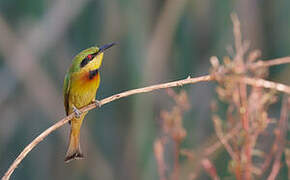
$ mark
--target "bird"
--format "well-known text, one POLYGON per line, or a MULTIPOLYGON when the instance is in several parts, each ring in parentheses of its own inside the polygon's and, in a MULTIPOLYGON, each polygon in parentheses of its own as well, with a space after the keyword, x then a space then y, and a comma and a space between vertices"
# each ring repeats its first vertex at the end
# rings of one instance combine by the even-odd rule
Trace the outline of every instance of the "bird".
POLYGON ((63 90, 64 104, 66 115, 73 113, 76 115, 69 121, 70 127, 70 138, 67 152, 65 158, 65 162, 69 162, 76 159, 83 159, 84 157, 81 151, 80 144, 80 131, 83 120, 88 112, 82 113, 79 110, 79 109, 91 103, 95 103, 100 107, 100 102, 96 98, 96 94, 100 84, 100 73, 99 71, 102 64, 103 59, 104 51, 110 48, 116 44, 115 42, 101 46, 100 48, 96 46, 85 49, 75 56, 65 76, 63 86, 63 90))

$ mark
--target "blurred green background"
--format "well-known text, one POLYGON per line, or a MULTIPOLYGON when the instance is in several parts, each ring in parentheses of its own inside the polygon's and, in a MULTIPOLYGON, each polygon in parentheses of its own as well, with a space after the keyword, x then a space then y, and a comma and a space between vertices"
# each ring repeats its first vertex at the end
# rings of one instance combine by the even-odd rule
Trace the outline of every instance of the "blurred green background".
MULTIPOLYGON (((263 60, 290 55, 290 27, 289 0, 148 0, 24 0, 0 0, 0 167, 0 176, 4 173, 16 157, 29 142, 44 130, 64 116, 62 85, 65 73, 75 55, 82 50, 94 45, 101 45, 112 42, 118 42, 118 45, 106 52, 101 71, 101 85, 97 94, 98 100, 122 91, 158 83, 207 74, 210 66, 209 58, 215 55, 220 58, 228 54, 226 48, 233 44, 232 25, 230 14, 235 11, 240 18, 244 37, 251 42, 251 49, 261 49, 263 60)), ((50 135, 31 152, 18 167, 11 178, 19 179, 107 179, 158 179, 157 167, 153 151, 154 139, 158 136, 159 128, 160 111, 170 109, 175 103, 163 90, 129 97, 105 105, 100 109, 91 111, 87 116, 81 134, 81 143, 86 159, 67 164, 63 161, 68 142, 69 126, 65 126, 50 135)), ((182 148, 197 148, 210 136, 214 134, 210 110, 210 103, 215 97, 214 83, 204 83, 184 87, 188 94, 192 109, 185 114, 183 122, 188 135, 182 144, 182 148)), ((271 68, 269 79, 289 84, 289 65, 271 68)), ((222 179, 229 175, 223 157, 228 159, 227 152, 219 160, 218 173, 222 179)), ((279 107, 274 106, 271 110, 273 118, 279 116, 279 107)), ((287 180, 287 169, 283 168, 279 178, 287 180)), ((201 175, 199 179, 209 179, 208 175, 201 175)), ((186 160, 181 157, 181 162, 186 160)), ((174 88, 178 91, 182 88, 174 88)))

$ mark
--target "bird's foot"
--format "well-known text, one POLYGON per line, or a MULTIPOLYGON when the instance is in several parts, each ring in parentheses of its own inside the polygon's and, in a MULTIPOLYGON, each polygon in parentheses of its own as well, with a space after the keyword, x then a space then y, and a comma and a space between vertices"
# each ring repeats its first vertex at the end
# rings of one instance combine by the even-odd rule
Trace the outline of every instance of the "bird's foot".
POLYGON ((80 115, 83 113, 81 111, 74 106, 73 105, 73 110, 75 114, 76 119, 77 118, 80 118, 80 115))
POLYGON ((100 108, 102 105, 101 101, 95 99, 93 102, 95 103, 98 108, 100 108))

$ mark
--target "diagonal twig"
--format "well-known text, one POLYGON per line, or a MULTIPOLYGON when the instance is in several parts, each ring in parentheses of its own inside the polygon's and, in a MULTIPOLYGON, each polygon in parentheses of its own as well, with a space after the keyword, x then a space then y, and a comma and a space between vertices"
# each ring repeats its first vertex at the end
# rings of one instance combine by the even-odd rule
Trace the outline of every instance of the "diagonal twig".
MULTIPOLYGON (((194 84, 200 82, 204 82, 211 81, 214 79, 209 75, 199 77, 195 78, 188 78, 181 80, 167 83, 150 86, 142 88, 136 89, 131 90, 111 96, 102 100, 97 104, 102 105, 103 105, 118 99, 126 97, 131 95, 149 92, 160 89, 181 86, 188 84, 194 84)), ((20 163, 32 149, 46 137, 51 133, 59 128, 65 124, 76 115, 73 113, 68 116, 62 119, 55 124, 50 127, 43 132, 37 137, 28 145, 24 148, 24 149, 18 156, 12 164, 8 170, 2 178, 2 180, 9 180, 10 176, 20 163)), ((96 103, 92 103, 80 109, 80 112, 83 113, 93 109, 97 107, 96 103)))
POLYGON ((285 138, 287 131, 288 112, 288 101, 287 96, 284 96, 282 103, 282 108, 280 117, 280 121, 278 123, 278 130, 276 134, 277 147, 278 149, 276 153, 274 161, 271 172, 267 179, 270 180, 275 180, 278 174, 281 167, 281 160, 282 154, 284 150, 285 142, 286 139, 285 138))
POLYGON ((286 57, 285 57, 269 60, 266 61, 262 60, 258 60, 256 63, 248 64, 248 68, 251 69, 255 69, 263 67, 267 67, 277 65, 287 64, 290 63, 290 56, 286 57))
MULTIPOLYGON (((142 88, 126 91, 122 93, 116 94, 100 101, 100 106, 116 100, 122 98, 136 94, 139 94, 149 92, 160 89, 181 86, 188 84, 194 84, 200 82, 207 82, 215 80, 214 76, 210 75, 207 75, 194 78, 189 77, 185 79, 171 82, 167 83, 159 84, 142 88)), ((24 149, 15 160, 9 168, 8 170, 2 178, 2 180, 9 180, 10 176, 20 163, 33 148, 47 136, 51 133, 59 128, 65 124, 74 117, 74 114, 70 114, 70 115, 62 119, 53 125, 43 132, 37 137, 28 145, 24 149)), ((278 91, 283 92, 290 95, 290 87, 286 85, 269 81, 262 79, 245 77, 241 77, 237 79, 249 85, 259 87, 274 89, 278 91)), ((96 103, 92 103, 79 110, 83 113, 93 109, 97 107, 96 103)))

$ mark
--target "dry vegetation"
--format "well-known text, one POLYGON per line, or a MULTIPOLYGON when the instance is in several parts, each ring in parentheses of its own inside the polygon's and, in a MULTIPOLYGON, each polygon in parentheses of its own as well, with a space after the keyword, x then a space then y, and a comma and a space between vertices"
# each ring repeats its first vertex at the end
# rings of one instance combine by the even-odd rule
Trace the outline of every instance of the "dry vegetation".
POLYGON ((176 102, 176 106, 169 112, 162 112, 161 117, 163 120, 162 130, 164 135, 156 139, 154 148, 156 158, 158 163, 159 175, 161 180, 172 179, 182 179, 187 176, 188 179, 199 179, 202 169, 214 180, 220 179, 214 163, 212 161, 214 153, 223 148, 226 150, 230 157, 230 161, 227 162, 229 171, 237 180, 246 179, 244 180, 264 178, 270 180, 276 179, 283 162, 281 162, 282 154, 285 154, 289 179, 290 177, 289 161, 290 161, 289 149, 285 148, 287 141, 286 136, 288 124, 288 115, 290 99, 284 94, 282 101, 280 119, 272 119, 268 114, 270 104, 277 103, 278 97, 277 92, 281 91, 289 95, 289 87, 285 85, 264 80, 267 76, 269 67, 275 65, 289 63, 289 57, 266 61, 259 60, 261 54, 259 50, 249 51, 249 42, 243 41, 240 29, 240 24, 236 15, 232 15, 232 20, 234 25, 235 51, 233 57, 228 56, 223 58, 222 65, 216 56, 210 59, 212 65, 211 72, 211 76, 217 83, 216 91, 219 100, 227 105, 227 110, 224 118, 219 116, 218 102, 213 99, 212 106, 212 120, 215 128, 216 140, 211 144, 201 145, 199 149, 184 149, 180 150, 180 143, 186 137, 186 133, 182 126, 182 112, 188 108, 188 101, 184 92, 173 96, 176 102), (189 174, 185 176, 178 173, 179 162, 178 157, 179 154, 184 155, 190 163, 195 164, 189 174), (170 153, 174 157, 174 165, 168 173, 169 166, 164 162, 165 150, 169 142, 168 137, 174 142, 175 151, 170 153))
MULTIPOLYGON (((229 172, 239 180, 244 179, 248 180, 251 179, 266 178, 270 180, 274 180, 277 176, 282 165, 281 158, 284 153, 285 158, 285 162, 288 167, 288 174, 290 174, 290 150, 286 148, 287 141, 286 136, 288 124, 289 99, 286 94, 290 94, 290 87, 286 85, 265 80, 268 74, 268 67, 275 65, 289 63, 290 57, 283 58, 266 61, 259 60, 261 54, 259 50, 249 50, 249 42, 242 40, 239 21, 235 14, 231 16, 234 24, 235 52, 230 52, 231 56, 224 57, 222 63, 216 56, 210 59, 212 66, 209 75, 196 78, 188 78, 183 80, 137 89, 114 95, 101 101, 102 105, 121 98, 136 94, 148 92, 159 89, 180 86, 205 81, 214 81, 217 83, 216 90, 219 100, 227 105, 226 115, 222 117, 218 115, 219 110, 217 100, 213 100, 212 107, 212 118, 215 129, 215 140, 210 144, 200 145, 200 149, 182 149, 180 145, 186 136, 186 132, 182 124, 182 119, 185 111, 191 108, 186 94, 183 90, 178 95, 172 89, 167 89, 168 95, 173 98, 176 104, 170 111, 162 111, 160 117, 162 130, 160 134, 156 139, 154 145, 154 151, 157 162, 159 175, 161 180, 174 179, 184 179, 180 177, 186 177, 189 179, 198 179, 202 171, 207 173, 212 179, 220 179, 213 161, 214 154, 219 150, 224 148, 231 158, 227 163, 229 172), (268 114, 270 105, 277 102, 278 98, 278 92, 284 93, 282 102, 280 119, 272 119, 268 114), (179 159, 181 154, 187 158, 182 163, 192 163, 194 168, 186 175, 181 173, 182 165, 179 159), (173 160, 172 167, 167 161, 168 157, 173 160), (166 152, 167 149, 173 149, 173 152, 166 152), (175 148, 166 148, 170 146, 175 148)), ((65 124, 75 115, 71 114, 54 125, 45 131, 23 150, 23 152, 16 159, 2 179, 7 180, 24 157, 40 142, 49 134, 65 124)), ((96 108, 96 104, 92 104, 80 110, 83 112, 96 108)))

